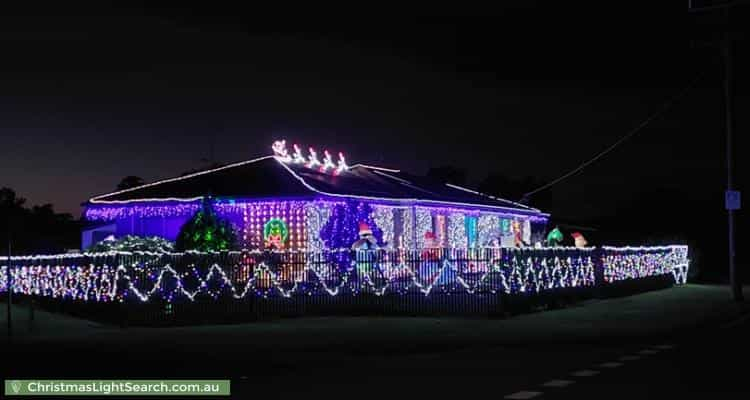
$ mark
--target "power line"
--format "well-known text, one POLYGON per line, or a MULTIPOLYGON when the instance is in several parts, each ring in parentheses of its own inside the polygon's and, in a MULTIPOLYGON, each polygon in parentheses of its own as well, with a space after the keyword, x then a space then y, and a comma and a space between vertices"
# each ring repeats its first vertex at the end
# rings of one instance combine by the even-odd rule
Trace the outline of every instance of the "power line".
POLYGON ((699 12, 715 10, 720 9, 726 9, 738 5, 744 5, 750 2, 747 0, 741 0, 731 1, 726 3, 722 3, 714 5, 705 6, 697 7, 693 7, 693 0, 688 0, 688 12, 699 12))
POLYGON ((581 164, 576 168, 546 184, 530 192, 524 194, 524 199, 538 192, 546 189, 571 176, 579 172, 613 150, 622 143, 633 136, 655 119, 666 111, 678 100, 685 96, 694 86, 700 79, 702 75, 699 75, 693 80, 676 95, 663 104, 661 108, 649 116, 634 128, 607 148, 590 159, 581 164))

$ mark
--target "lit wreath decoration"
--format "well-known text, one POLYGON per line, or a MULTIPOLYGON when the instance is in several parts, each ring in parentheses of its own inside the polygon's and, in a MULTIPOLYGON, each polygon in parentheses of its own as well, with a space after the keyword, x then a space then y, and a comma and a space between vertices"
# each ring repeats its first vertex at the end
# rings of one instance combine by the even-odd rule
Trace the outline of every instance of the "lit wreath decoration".
POLYGON ((270 248, 283 249, 288 237, 288 228, 285 222, 278 218, 272 218, 264 224, 263 234, 265 246, 270 248))

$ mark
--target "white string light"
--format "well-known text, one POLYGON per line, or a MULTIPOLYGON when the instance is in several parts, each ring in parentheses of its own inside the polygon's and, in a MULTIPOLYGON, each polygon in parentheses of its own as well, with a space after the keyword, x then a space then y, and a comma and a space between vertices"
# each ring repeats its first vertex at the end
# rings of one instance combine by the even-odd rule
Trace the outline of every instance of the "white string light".
POLYGON ((272 149, 274 153, 274 157, 279 161, 285 163, 303 164, 310 168, 315 168, 320 165, 319 172, 326 172, 330 169, 335 176, 349 169, 342 152, 338 152, 338 161, 334 162, 332 156, 328 150, 324 150, 324 157, 322 163, 318 160, 317 154, 311 146, 309 149, 309 155, 307 159, 302 155, 300 147, 296 144, 293 145, 294 152, 290 154, 286 146, 286 140, 277 140, 272 145, 272 149))
MULTIPOLYGON (((38 262, 13 266, 14 292, 50 297, 105 302, 125 299, 129 294, 142 303, 158 297, 171 302, 178 296, 194 302, 198 295, 204 294, 214 299, 221 297, 225 288, 234 299, 242 299, 253 293, 264 298, 276 293, 284 297, 314 293, 308 289, 304 293, 301 285, 320 284, 322 292, 334 297, 349 288, 354 294, 367 288, 377 295, 391 293, 405 294, 415 288, 427 297, 438 287, 447 293, 455 293, 457 289, 470 294, 481 292, 530 293, 559 288, 573 288, 595 285, 594 259, 597 249, 557 248, 553 251, 534 249, 507 249, 491 251, 489 259, 462 259, 462 251, 448 250, 451 259, 434 260, 422 259, 419 252, 409 251, 385 252, 382 260, 370 260, 359 256, 350 262, 348 272, 339 272, 337 264, 326 260, 325 254, 337 254, 333 252, 304 253, 307 260, 321 260, 321 262, 306 262, 300 270, 288 274, 288 268, 276 271, 264 261, 250 258, 254 266, 251 278, 234 282, 219 264, 212 263, 204 278, 193 263, 180 274, 169 262, 160 267, 148 267, 152 260, 144 260, 141 264, 120 262, 116 267, 106 263, 114 256, 131 256, 135 253, 116 252, 86 255, 23 256, 11 258, 16 262, 38 262), (51 265, 50 261, 77 259, 82 265, 51 265), (215 280, 220 282, 219 290, 211 290, 209 283, 215 280), (191 290, 187 281, 192 279, 198 282, 191 290), (138 283, 138 277, 145 275, 149 278, 138 283), (168 289, 167 281, 174 283, 174 289, 168 289), (270 287, 264 287, 263 282, 270 282, 270 287)), ((605 283, 655 276, 672 275, 676 284, 685 284, 688 272, 687 245, 632 248, 606 248, 602 257, 605 283)), ((0 288, 5 289, 7 285, 7 264, 0 266, 0 288)), ((165 256, 178 258, 190 254, 213 255, 209 253, 173 253, 165 256)), ((242 255, 295 254, 299 252, 246 253, 242 255)), ((229 265, 233 272, 248 265, 229 265)), ((139 252, 148 256, 165 254, 139 252)))
POLYGON ((101 200, 102 197, 112 196, 137 190, 165 183, 180 181, 186 179, 207 174, 226 169, 254 163, 260 161, 270 158, 274 156, 265 156, 254 159, 235 163, 212 169, 182 176, 180 177, 166 179, 144 185, 92 197, 89 201, 91 203, 114 204, 125 204, 135 202, 152 202, 156 201, 167 202, 171 201, 178 202, 189 202, 203 199, 203 196, 198 196, 186 198, 151 198, 124 200, 101 200))
POLYGON ((320 170, 321 172, 325 172, 326 171, 330 168, 330 169, 334 169, 337 165, 333 162, 332 157, 328 150, 324 150, 324 155, 323 164, 320 170))

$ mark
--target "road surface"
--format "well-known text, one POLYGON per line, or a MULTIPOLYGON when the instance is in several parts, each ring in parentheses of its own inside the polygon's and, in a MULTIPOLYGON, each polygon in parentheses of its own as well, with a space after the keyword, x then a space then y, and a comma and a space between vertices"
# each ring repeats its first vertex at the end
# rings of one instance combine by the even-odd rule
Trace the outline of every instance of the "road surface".
MULTIPOLYGON (((455 398, 529 399, 534 398, 618 399, 645 398, 750 398, 745 362, 750 354, 745 344, 750 334, 750 318, 744 317, 745 309, 729 301, 726 288, 690 285, 623 298, 596 301, 565 309, 530 314, 502 320, 414 318, 308 318, 256 324, 194 327, 124 329, 37 311, 35 331, 26 333, 24 321, 17 321, 18 331, 11 343, 5 342, 0 353, 0 375, 4 378, 87 378, 91 379, 158 378, 232 378, 232 397, 275 399, 306 398, 346 399, 455 398), (729 362, 738 359, 737 368, 729 362)), ((20 306, 18 318, 25 314, 20 306)))

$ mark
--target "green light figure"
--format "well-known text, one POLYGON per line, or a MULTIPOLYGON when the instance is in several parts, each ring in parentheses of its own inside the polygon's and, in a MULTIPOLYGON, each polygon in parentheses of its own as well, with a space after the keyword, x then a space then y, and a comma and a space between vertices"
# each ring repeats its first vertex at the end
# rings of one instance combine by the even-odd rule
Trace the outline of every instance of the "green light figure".
POLYGON ((562 242, 564 237, 562 233, 557 226, 547 235, 547 245, 550 247, 555 247, 559 246, 562 242))

